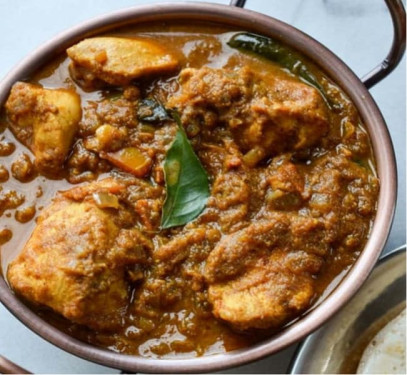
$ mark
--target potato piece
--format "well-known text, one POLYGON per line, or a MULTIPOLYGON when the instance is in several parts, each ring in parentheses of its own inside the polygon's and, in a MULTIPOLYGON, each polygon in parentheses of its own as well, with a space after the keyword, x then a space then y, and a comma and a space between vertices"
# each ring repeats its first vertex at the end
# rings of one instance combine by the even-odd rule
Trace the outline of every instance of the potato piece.
POLYGON ((54 173, 59 171, 68 154, 81 117, 81 108, 79 95, 72 91, 63 89, 45 89, 39 86, 27 83, 18 82, 13 87, 6 103, 7 114, 12 123, 11 127, 17 138, 28 146, 34 153, 36 158, 35 163, 39 171, 47 173, 54 173))
POLYGON ((73 61, 71 68, 74 78, 81 80, 88 81, 96 78, 106 82, 112 85, 127 85, 134 79, 142 76, 154 74, 164 74, 175 70, 178 66, 178 62, 175 57, 166 51, 163 47, 151 40, 147 40, 113 37, 97 37, 86 39, 66 50, 67 54, 73 61))
POLYGON ((101 152, 100 155, 102 158, 106 159, 116 166, 138 177, 144 177, 150 170, 152 163, 152 159, 140 152, 137 148, 133 147, 127 147, 115 152, 107 152, 109 153, 101 152))
POLYGON ((84 144, 86 149, 99 153, 103 151, 107 152, 110 151, 115 151, 121 148, 124 142, 128 135, 127 128, 123 126, 119 128, 108 124, 104 124, 97 128, 94 137, 89 137, 84 140, 84 144))

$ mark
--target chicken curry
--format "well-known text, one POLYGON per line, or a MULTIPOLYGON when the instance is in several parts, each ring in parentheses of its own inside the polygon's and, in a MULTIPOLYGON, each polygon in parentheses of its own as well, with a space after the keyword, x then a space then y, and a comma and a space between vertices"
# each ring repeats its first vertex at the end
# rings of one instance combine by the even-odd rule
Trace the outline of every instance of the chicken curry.
POLYGON ((368 135, 353 104, 341 89, 311 61, 272 39, 214 24, 190 24, 179 22, 132 26, 80 41, 24 82, 15 82, 1 113, 0 158, 0 234, 2 271, 13 291, 43 318, 81 340, 119 352, 149 357, 191 357, 224 352, 248 345, 283 328, 300 317, 330 291, 353 264, 365 245, 375 214, 379 186, 368 135))

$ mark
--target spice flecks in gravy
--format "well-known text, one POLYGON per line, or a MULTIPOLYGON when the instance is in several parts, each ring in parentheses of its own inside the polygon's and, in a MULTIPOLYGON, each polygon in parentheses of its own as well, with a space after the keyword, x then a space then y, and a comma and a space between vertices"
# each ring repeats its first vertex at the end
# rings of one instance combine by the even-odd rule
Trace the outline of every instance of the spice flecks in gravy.
POLYGON ((311 62, 301 57, 301 65, 319 82, 330 103, 293 68, 227 45, 236 31, 214 24, 154 24, 129 27, 80 43, 46 65, 30 78, 28 83, 18 83, 13 89, 1 115, 0 161, 1 165, 0 214, 1 267, 12 288, 43 318, 80 340, 119 352, 150 357, 172 357, 183 358, 220 353, 253 344, 299 318, 344 275, 357 258, 368 237, 375 214, 379 186, 369 139, 357 112, 345 94, 311 62), (160 230, 161 211, 167 194, 163 164, 177 131, 177 124, 169 118, 161 120, 154 108, 140 108, 146 97, 179 114, 187 137, 207 174, 211 193, 203 212, 186 225, 160 230), (124 56, 138 56, 134 63, 124 56))

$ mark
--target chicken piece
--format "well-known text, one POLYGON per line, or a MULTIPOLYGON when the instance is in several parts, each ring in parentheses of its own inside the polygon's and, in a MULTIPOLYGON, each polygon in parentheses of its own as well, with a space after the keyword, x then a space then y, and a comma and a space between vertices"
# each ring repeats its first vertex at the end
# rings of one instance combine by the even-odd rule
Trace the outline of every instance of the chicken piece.
POLYGON ((178 67, 178 60, 172 55, 162 46, 151 40, 129 38, 111 37, 97 37, 86 39, 67 49, 67 54, 73 61, 70 67, 71 73, 76 80, 82 82, 85 86, 91 86, 95 80, 101 80, 109 84, 121 86, 127 85, 134 79, 155 74, 164 74, 172 72, 178 67))
POLYGON ((48 306, 71 321, 88 326, 97 330, 110 330, 120 326, 129 300, 129 285, 126 279, 126 272, 148 263, 148 257, 153 245, 139 230, 131 226, 127 216, 122 213, 123 207, 115 205, 125 190, 125 185, 111 179, 106 180, 78 187, 59 194, 48 208, 39 216, 36 227, 20 255, 9 266, 7 275, 10 284, 14 291, 34 303, 48 306), (114 205, 100 205, 97 194, 106 194, 117 198, 111 200, 114 205))
MULTIPOLYGON (((134 86, 130 86, 123 90, 123 94, 113 99, 104 99, 96 101, 88 100, 86 104, 83 108, 83 114, 82 119, 79 124, 79 135, 84 138, 93 138, 97 136, 96 131, 101 127, 106 125, 117 128, 120 132, 138 127, 137 114, 135 110, 138 104, 138 98, 133 92, 139 90, 134 86)), ((113 149, 118 149, 122 146, 116 142, 117 136, 113 136, 114 142, 113 149)), ((121 141, 122 136, 121 134, 118 140, 121 141)), ((106 149, 102 147, 106 151, 112 151, 106 149)))
POLYGON ((8 116, 11 121, 11 127, 18 139, 29 147, 35 155, 35 163, 39 171, 47 173, 57 173, 61 168, 70 150, 81 116, 80 96, 71 90, 59 89, 46 89, 33 84, 18 82, 13 87, 5 106, 8 116))
POLYGON ((205 270, 205 277, 209 284, 208 295, 215 317, 224 320, 238 330, 246 330, 254 328, 277 328, 295 317, 309 307, 315 295, 313 276, 317 274, 322 266, 329 247, 324 238, 324 227, 318 220, 286 214, 274 213, 269 219, 253 223, 248 227, 223 238, 209 255, 205 270))
POLYGON ((219 240, 221 235, 219 230, 213 228, 197 227, 181 233, 172 237, 169 241, 160 247, 154 252, 153 257, 155 261, 165 263, 165 265, 171 267, 185 260, 192 253, 197 254, 204 259, 207 257, 205 255, 209 248, 212 248, 214 243, 219 240), (198 248, 194 248, 197 244, 198 248))
POLYGON ((269 187, 265 198, 270 209, 275 210, 298 210, 309 196, 305 190, 305 183, 304 176, 296 165, 292 163, 286 155, 286 156, 274 158, 267 169, 269 176, 267 180, 269 187))
POLYGON ((368 169, 356 163, 346 149, 338 151, 333 149, 314 163, 312 172, 307 177, 306 185, 309 192, 309 213, 314 217, 323 219, 326 227, 326 238, 335 243, 338 253, 349 254, 349 264, 353 263, 356 258, 355 250, 363 248, 367 236, 370 231, 370 221, 366 220, 367 216, 372 220, 375 214, 380 181, 369 173, 368 169))
POLYGON ((183 70, 180 75, 181 88, 179 93, 169 98, 167 106, 181 111, 184 124, 198 123, 210 127, 218 125, 225 125, 230 128, 237 144, 245 154, 244 161, 249 165, 255 165, 267 156, 276 155, 285 151, 294 151, 315 145, 328 131, 329 127, 326 104, 316 89, 294 79, 261 75, 248 67, 244 67, 236 71, 204 67, 200 69, 187 68, 183 70))
POLYGON ((223 232, 228 233, 237 229, 241 226, 244 225, 248 215, 250 200, 250 189, 245 172, 229 171, 223 174, 219 174, 214 181, 211 193, 212 196, 208 203, 208 206, 217 208, 219 212, 219 217, 218 222, 223 232))

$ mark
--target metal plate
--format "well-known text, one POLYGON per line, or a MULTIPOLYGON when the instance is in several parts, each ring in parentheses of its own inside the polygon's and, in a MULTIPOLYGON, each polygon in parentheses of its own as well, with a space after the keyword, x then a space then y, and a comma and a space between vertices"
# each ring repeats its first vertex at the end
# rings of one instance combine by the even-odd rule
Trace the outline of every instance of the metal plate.
POLYGON ((306 338, 300 346, 291 365, 291 374, 323 374, 342 373, 345 362, 351 358, 357 342, 371 326, 396 309, 405 305, 406 293, 406 246, 402 246, 381 259, 366 283, 341 312, 316 332, 306 338))

